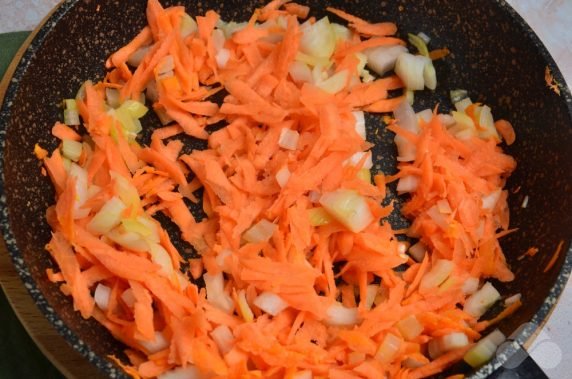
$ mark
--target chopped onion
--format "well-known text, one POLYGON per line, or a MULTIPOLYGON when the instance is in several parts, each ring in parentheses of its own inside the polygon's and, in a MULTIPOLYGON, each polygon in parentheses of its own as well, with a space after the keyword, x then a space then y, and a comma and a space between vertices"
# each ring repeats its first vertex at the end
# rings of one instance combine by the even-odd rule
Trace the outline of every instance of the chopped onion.
POLYGON ((418 320, 415 315, 411 315, 401 320, 396 324, 397 328, 403 337, 407 340, 412 340, 419 336, 423 332, 424 328, 422 324, 418 320))
POLYGON ((481 366, 491 359, 494 355, 499 345, 503 343, 506 339, 503 333, 497 329, 482 339, 464 355, 463 360, 475 369, 481 366))
POLYGON ((343 70, 336 73, 327 79, 316 83, 317 86, 323 90, 331 94, 335 94, 342 90, 346 85, 348 77, 348 70, 343 70))
POLYGON ((262 219, 243 234, 243 239, 247 242, 254 243, 263 242, 267 242, 271 238, 278 226, 268 221, 269 220, 262 219))
POLYGON ((429 58, 419 55, 414 55, 405 52, 398 55, 395 65, 395 72, 404 83, 407 89, 414 90, 423 90, 426 84, 425 79, 426 79, 425 68, 427 65, 432 66, 431 60, 429 58))
POLYGON ((127 288, 120 296, 123 301, 128 307, 132 308, 134 305, 136 301, 136 299, 131 288, 127 288))
POLYGON ((156 67, 156 71, 157 75, 161 76, 167 74, 172 73, 175 67, 174 59, 172 55, 165 55, 159 62, 156 67))
POLYGON ((311 56, 329 58, 332 54, 335 48, 336 42, 336 36, 327 17, 324 17, 313 24, 305 23, 301 26, 302 35, 300 39, 300 49, 302 52, 311 56))
POLYGON ((379 285, 373 284, 371 284, 366 286, 366 296, 364 306, 365 304, 365 309, 369 310, 371 309, 373 305, 379 289, 379 285))
POLYGON ((429 56, 429 52, 425 41, 417 35, 416 35, 409 33, 408 36, 408 40, 418 51, 421 55, 422 56, 427 57, 429 56))
POLYGON ((90 210, 86 208, 81 208, 84 204, 88 197, 87 176, 87 172, 85 169, 74 163, 70 163, 69 175, 75 179, 75 199, 73 204, 74 208, 74 219, 78 219, 86 217, 89 213, 90 210))
POLYGON ((255 305, 263 311, 273 316, 275 316, 288 307, 288 304, 279 296, 271 292, 266 291, 263 292, 254 299, 253 304, 255 305))
POLYGON ((491 108, 486 105, 482 105, 484 106, 480 107, 479 120, 480 129, 478 133, 480 138, 487 139, 492 138, 500 142, 500 138, 496 129, 494 125, 494 119, 491 110, 491 108))
POLYGON ((215 60, 218 68, 225 68, 230 58, 230 50, 229 50, 225 48, 221 48, 216 54, 215 56, 215 60))
POLYGON ((352 34, 351 30, 344 26, 336 23, 330 23, 331 27, 335 36, 335 38, 336 42, 341 41, 346 41, 351 39, 352 38, 352 34))
POLYGON ((213 46, 215 50, 215 52, 217 52, 224 48, 224 43, 225 45, 226 39, 224 33, 221 29, 217 29, 213 30, 212 35, 213 46))
POLYGON ((465 302, 463 310, 478 319, 497 301, 501 298, 500 294, 490 282, 486 282, 480 289, 468 298, 465 302))
POLYGON ((358 315, 358 310, 356 307, 348 308, 338 302, 334 302, 327 310, 326 315, 326 323, 332 326, 351 326, 357 324, 359 320, 358 315))
POLYGON ((366 140, 366 130, 365 115, 363 111, 353 111, 352 114, 355 120, 355 129, 357 134, 364 140, 366 140))
POLYGON ((487 210, 493 210, 501 196, 502 192, 500 189, 498 189, 482 197, 482 209, 487 210))
POLYGON ((436 205, 440 213, 445 214, 451 214, 452 212, 452 210, 449 203, 447 199, 442 199, 438 201, 436 205))
POLYGON ((285 149, 295 151, 297 147, 300 135, 297 131, 286 128, 282 128, 281 131, 278 143, 279 146, 285 149))
POLYGON ((232 251, 228 249, 224 249, 216 256, 215 260, 217 264, 223 272, 228 273, 230 273, 232 269, 229 261, 232 255, 232 251))
POLYGON ((368 152, 358 152, 353 154, 350 158, 343 162, 344 165, 347 165, 357 167, 357 165, 361 162, 364 157, 366 157, 366 158, 363 163, 363 164, 360 168, 368 169, 368 170, 372 168, 373 167, 372 156, 371 151, 366 151, 368 152))
POLYGON ((529 197, 530 196, 526 195, 523 200, 521 204, 521 208, 525 209, 526 207, 527 209, 529 201, 529 197))
POLYGON ((440 337, 440 343, 442 351, 445 352, 467 346, 469 344, 469 340, 466 334, 461 332, 454 332, 440 337))
POLYGON ((212 304, 227 313, 231 313, 234 307, 234 303, 229 295, 225 293, 224 288, 224 279, 223 274, 219 272, 218 274, 212 275, 208 273, 203 274, 207 296, 207 300, 212 304))
POLYGON ((473 103, 472 102, 470 98, 466 97, 457 102, 454 103, 455 107, 456 108, 458 112, 465 112, 466 108, 470 105, 473 103))
POLYGON ((363 197, 356 192, 351 190, 339 190, 323 194, 320 199, 320 204, 337 220, 353 232, 358 233, 367 227, 374 219, 374 218, 364 197, 363 197))
POLYGON ((244 22, 238 23, 232 21, 227 23, 222 27, 222 28, 227 39, 230 39, 234 33, 243 29, 248 25, 248 22, 244 22))
POLYGON ((406 89, 408 90, 405 91, 405 95, 407 102, 408 103, 412 106, 414 103, 415 95, 413 90, 406 89))
POLYGON ((435 90, 437 85, 437 82, 436 71, 431 61, 429 61, 429 62, 425 64, 423 71, 423 76, 425 84, 425 88, 426 87, 431 90, 435 90))
POLYGON ((284 166, 276 173, 275 178, 280 187, 283 188, 285 187, 289 179, 291 174, 287 166, 284 166))
POLYGON ((396 188, 399 194, 415 192, 417 190, 420 180, 419 176, 413 175, 407 175, 405 176, 404 176, 398 180, 397 188, 396 188))
POLYGON ((479 284, 479 279, 474 277, 470 277, 465 280, 461 289, 464 294, 470 295, 474 293, 478 290, 479 284))
POLYGON ((505 306, 508 306, 520 301, 522 296, 521 293, 518 293, 505 299, 505 306))
POLYGON ((294 82, 299 83, 313 83, 312 71, 306 63, 298 61, 294 61, 290 66, 289 73, 291 77, 294 82))
POLYGON ((454 119, 451 115, 447 114, 438 114, 437 116, 442 124, 446 127, 448 127, 456 123, 454 119))
POLYGON ((438 207, 439 206, 435 205, 428 209, 427 213, 432 220, 442 229, 446 231, 449 227, 449 217, 440 212, 438 207))
POLYGON ((426 44, 428 44, 430 41, 431 40, 430 37, 423 32, 420 32, 416 35, 426 44))
POLYGON ((333 220, 330 214, 322 207, 315 207, 317 208, 312 208, 308 210, 310 225, 315 227, 320 226, 326 225, 332 222, 333 220))
POLYGON ((141 235, 135 232, 128 232, 121 229, 124 229, 120 226, 113 229, 105 234, 107 238, 127 249, 132 250, 138 252, 147 252, 149 249, 149 245, 141 235))
POLYGON ((452 103, 455 104, 468 97, 468 91, 463 89, 456 89, 450 91, 450 98, 452 103))
MULTIPOLYGON (((403 101, 394 111, 395 118, 400 127, 415 134, 419 134, 420 129, 415 112, 409 103, 403 101)), ((403 137, 396 135, 395 140, 399 155, 397 158, 398 161, 413 161, 416 156, 416 149, 415 145, 403 137)))
POLYGON ((82 154, 83 144, 77 141, 69 139, 62 139, 62 152, 63 156, 71 160, 72 161, 77 162, 82 154))
MULTIPOLYGON (((130 55, 129 56, 127 62, 130 66, 134 67, 138 67, 141 63, 150 50, 152 46, 142 46, 130 55)), ((116 107, 110 103, 108 97, 108 104, 113 107, 116 107)))
POLYGON ((382 363, 386 364, 392 361, 394 357, 401 347, 402 341, 400 338, 390 333, 388 333, 380 345, 375 355, 375 359, 382 363))
POLYGON ((442 259, 438 259, 434 264, 429 272, 425 274, 421 280, 420 285, 420 290, 428 290, 436 287, 443 283, 449 276, 453 270, 454 266, 453 261, 442 259))
POLYGON ((115 193, 117 193, 124 204, 129 207, 131 206, 137 210, 140 206, 140 199, 139 194, 137 190, 131 182, 131 181, 119 174, 114 171, 110 172, 112 178, 115 183, 115 193))
POLYGON ((198 26, 196 22, 189 14, 185 13, 183 13, 181 17, 180 26, 179 28, 181 36, 185 38, 198 30, 198 26))
POLYGON ((67 125, 80 125, 79 113, 78 111, 77 104, 75 99, 64 99, 64 123, 67 125))
POLYGON ((156 243, 149 244, 149 252, 151 256, 152 261, 157 264, 161 267, 161 272, 170 278, 174 271, 173 263, 171 258, 169 254, 164 247, 156 243))
POLYGON ((367 49, 364 52, 367 58, 367 66, 377 74, 381 76, 395 67, 396 61, 399 55, 407 52, 407 48, 401 45, 395 45, 391 46, 380 46, 367 49))
POLYGON ((129 99, 125 101, 125 102, 121 104, 120 109, 124 109, 131 117, 137 119, 141 118, 148 112, 148 108, 142 103, 138 101, 129 99))
POLYGON ((422 262, 424 258, 427 251, 427 246, 422 242, 420 241, 410 247, 408 251, 409 254, 418 262, 422 262))
POLYGON ((140 345, 145 348, 148 353, 152 354, 156 353, 165 349, 169 346, 169 343, 162 332, 158 331, 155 331, 154 338, 152 341, 139 341, 140 345))
POLYGON ((121 221, 121 216, 126 207, 124 203, 117 197, 113 197, 107 201, 86 226, 87 230, 94 234, 105 234, 118 225, 121 221))
POLYGON ((232 348, 234 344, 235 339, 229 327, 225 325, 219 325, 211 331, 210 335, 213 340, 217 346, 219 350, 223 355, 229 352, 232 348))
POLYGON ((111 288, 99 283, 96 288, 94 294, 94 300, 96 304, 101 310, 106 311, 108 307, 111 290, 111 288))
POLYGON ((424 122, 428 123, 432 120, 433 116, 433 111, 430 109, 428 108, 416 113, 416 115, 419 120, 423 120, 424 122))

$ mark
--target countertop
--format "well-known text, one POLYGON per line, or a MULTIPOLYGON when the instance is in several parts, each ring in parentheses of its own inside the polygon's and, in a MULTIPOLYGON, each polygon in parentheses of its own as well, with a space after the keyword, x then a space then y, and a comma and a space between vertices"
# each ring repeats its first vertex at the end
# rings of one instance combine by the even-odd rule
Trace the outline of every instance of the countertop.
MULTIPOLYGON (((530 25, 544 43, 560 68, 568 84, 572 84, 572 31, 569 27, 569 19, 572 14, 572 0, 507 0, 530 25)), ((568 314, 572 314, 572 281, 569 281, 555 309, 535 340, 529 348, 529 353, 550 378, 565 378, 571 376, 572 368, 572 320, 568 314)), ((0 33, 33 29, 59 0, 0 0, 0 33)))

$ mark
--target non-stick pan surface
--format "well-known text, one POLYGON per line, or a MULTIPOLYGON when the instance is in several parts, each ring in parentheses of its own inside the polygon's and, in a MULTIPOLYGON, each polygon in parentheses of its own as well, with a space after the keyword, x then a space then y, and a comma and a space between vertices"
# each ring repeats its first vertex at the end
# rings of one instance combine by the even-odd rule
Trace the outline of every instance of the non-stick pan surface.
MULTIPOLYGON (((502 240, 502 245, 516 277, 516 281, 498 286, 504 294, 522 293, 524 305, 517 314, 499 325, 507 335, 526 324, 518 336, 520 341, 525 341, 549 313, 568 278, 572 264, 572 252, 568 251, 572 232, 572 99, 554 62, 536 36, 518 15, 504 1, 484 0, 434 0, 400 1, 331 0, 308 2, 316 16, 322 16, 326 5, 332 5, 371 21, 390 20, 398 24, 401 36, 422 31, 432 37, 431 47, 448 47, 453 54, 435 64, 440 85, 434 93, 427 92, 417 96, 415 108, 419 110, 439 104, 442 109, 449 109, 448 90, 458 88, 467 89, 474 101, 482 101, 492 107, 495 117, 511 120, 517 132, 517 143, 505 149, 518 160, 518 168, 507 185, 510 191, 511 225, 520 229, 502 240), (544 76, 546 67, 550 68, 561 89, 560 97, 546 87, 544 76), (542 272, 561 239, 565 246, 553 268, 546 273, 542 272), (542 253, 523 260, 516 259, 531 246, 537 246, 542 253), (529 200, 526 209, 520 206, 527 195, 529 200)), ((54 266, 44 248, 51 233, 44 217, 47 206, 54 202, 54 193, 48 179, 40 175, 39 163, 32 153, 35 142, 52 150, 57 144, 49 132, 61 113, 58 102, 73 95, 85 79, 99 80, 104 74, 104 61, 108 55, 131 39, 145 23, 145 1, 93 0, 64 1, 39 30, 11 78, 0 113, 1 172, 0 221, 6 242, 16 268, 42 312, 77 350, 111 377, 123 376, 122 372, 105 358, 109 354, 121 355, 122 347, 94 320, 83 320, 73 309, 70 301, 46 278, 45 269, 54 266)), ((182 1, 191 15, 199 15, 210 9, 218 10, 225 20, 245 20, 261 2, 236 0, 204 1, 182 1)), ((376 168, 390 174, 395 170, 392 134, 385 131, 379 117, 371 117, 367 120, 370 136, 378 143, 375 150, 376 168)), ((503 363, 511 349, 479 370, 477 375, 484 376, 503 363)), ((189 140, 189 148, 200 148, 203 144, 189 140)), ((398 225, 404 221, 394 214, 390 220, 398 225)), ((470 373, 467 367, 460 365, 454 369, 470 373)), ((150 116, 145 123, 149 127, 154 120, 150 116)), ((163 1, 166 7, 174 1, 163 1)))

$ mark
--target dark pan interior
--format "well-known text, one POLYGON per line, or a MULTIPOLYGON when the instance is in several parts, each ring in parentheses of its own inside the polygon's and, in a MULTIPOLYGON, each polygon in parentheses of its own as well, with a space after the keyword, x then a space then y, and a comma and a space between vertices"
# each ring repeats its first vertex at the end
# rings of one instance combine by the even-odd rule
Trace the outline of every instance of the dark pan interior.
MULTIPOLYGON (((432 37, 430 48, 448 47, 453 54, 435 64, 439 82, 436 92, 417 94, 415 109, 433 108, 437 102, 442 109, 449 109, 448 90, 456 88, 468 89, 472 99, 490 105, 496 118, 506 118, 512 122, 517 132, 517 142, 506 150, 518 160, 518 168, 507 187, 514 193, 510 198, 513 225, 518 231, 503 239, 502 245, 516 276, 515 282, 499 285, 505 295, 522 292, 524 305, 518 313, 501 324, 501 329, 509 334, 526 322, 542 323, 566 281, 570 270, 570 259, 565 264, 572 231, 572 131, 570 92, 564 88, 560 97, 546 87, 544 79, 545 67, 550 66, 557 80, 564 83, 553 61, 535 36, 515 13, 504 3, 491 0, 386 1, 331 0, 307 2, 316 17, 323 15, 325 6, 332 5, 371 21, 391 20, 397 22, 401 36, 422 31, 432 37), (564 248, 554 268, 547 273, 542 272, 560 240, 564 240, 564 248), (534 258, 515 259, 533 245, 541 250, 534 258), (520 208, 525 195, 529 197, 528 208, 520 208)), ((103 358, 110 353, 121 355, 121 346, 95 321, 82 319, 58 288, 46 280, 45 269, 53 265, 44 249, 50 231, 44 219, 46 207, 54 202, 52 188, 48 180, 40 175, 39 163, 32 153, 35 142, 52 150, 57 143, 50 133, 53 123, 62 117, 57 104, 64 98, 73 96, 84 80, 101 78, 104 73, 103 62, 108 55, 131 39, 145 23, 145 1, 81 0, 64 3, 43 27, 25 55, 8 89, 0 116, 0 136, 3 146, 3 195, 0 199, 4 235, 16 266, 42 311, 77 349, 111 376, 117 369, 103 358)), ((246 20, 260 1, 204 1, 182 1, 191 15, 203 14, 208 9, 218 9, 225 20, 246 20)), ((376 168, 388 173, 394 172, 392 134, 385 131, 379 117, 368 117, 369 134, 373 137, 377 128, 376 168)), ((404 221, 395 214, 391 220, 396 223, 404 221)), ((491 371, 493 365, 488 365, 481 372, 491 371)), ((173 5, 173 1, 165 1, 162 5, 173 5)))

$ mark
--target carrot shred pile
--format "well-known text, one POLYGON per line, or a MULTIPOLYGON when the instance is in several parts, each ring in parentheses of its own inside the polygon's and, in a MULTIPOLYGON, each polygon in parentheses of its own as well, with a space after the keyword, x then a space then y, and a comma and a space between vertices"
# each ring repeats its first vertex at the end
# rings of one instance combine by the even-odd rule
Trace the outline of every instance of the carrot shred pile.
MULTIPOLYGON (((56 191, 56 204, 48 209, 47 218, 53 232, 47 248, 60 271, 48 271, 48 279, 58 284, 84 318, 94 317, 128 348, 129 363, 120 363, 131 376, 154 377, 179 371, 189 377, 348 378, 421 378, 440 372, 459 359, 480 336, 478 320, 459 307, 468 298, 462 287, 466 278, 493 278, 509 282, 513 277, 499 245, 499 230, 508 231, 509 218, 504 181, 515 168, 515 160, 501 152, 498 140, 473 137, 462 141, 450 134, 437 115, 422 123, 420 134, 412 134, 393 121, 389 128, 417 148, 413 161, 401 163, 395 176, 374 175, 373 181, 361 177, 372 146, 356 131, 353 111, 392 112, 405 98, 388 96, 404 86, 396 75, 357 84, 359 62, 355 54, 371 47, 405 43, 393 36, 397 30, 394 23, 371 23, 336 9, 327 9, 348 22, 354 37, 335 45, 331 73, 347 72, 341 90, 331 94, 312 84, 293 81, 288 69, 300 54, 301 19, 308 17, 309 8, 292 2, 275 0, 255 12, 249 22, 221 43, 215 30, 221 17, 212 10, 196 18, 196 30, 183 36, 184 7, 163 8, 157 0, 148 0, 146 27, 129 43, 111 55, 105 64, 109 71, 102 83, 87 82, 76 103, 85 131, 57 123, 51 133, 60 140, 82 143, 82 154, 72 163, 58 148, 49 156, 38 146, 35 154, 42 160, 56 191), (165 125, 154 129, 147 147, 130 138, 106 103, 114 90, 122 103, 140 100, 144 93, 165 125), (415 177, 419 184, 400 210, 413 221, 408 230, 393 230, 387 219, 394 206, 382 206, 388 182, 415 177), (361 200, 370 219, 355 230, 323 209, 324 195, 342 193, 361 200), (471 344, 428 359, 427 342, 453 332, 466 333, 471 344), (161 213, 169 218, 198 255, 192 258, 176 249, 164 227, 153 216, 161 213), (428 284, 426 279, 439 260, 451 260, 454 268, 446 283, 428 284), (396 236, 404 233, 426 245, 427 254, 417 262, 406 254, 408 245, 396 236), (206 150, 185 151, 182 134, 208 141, 206 150), (119 215, 103 214, 111 200, 122 205, 119 215), (227 92, 221 105, 208 99, 220 91, 227 92), (189 209, 201 205, 205 218, 197 219, 189 209), (483 208, 484 198, 493 194, 498 198, 490 207, 483 208), (409 332, 408 321, 420 326, 418 334, 409 332), (225 126, 213 132, 208 126, 223 121, 225 126), (112 225, 97 227, 106 216, 112 225), (266 21, 266 27, 255 27, 255 21, 266 21), (317 224, 310 215, 322 217, 317 224)), ((513 142, 513 130, 503 123, 502 128, 513 142)))

